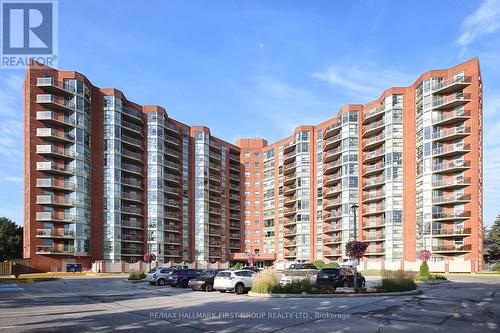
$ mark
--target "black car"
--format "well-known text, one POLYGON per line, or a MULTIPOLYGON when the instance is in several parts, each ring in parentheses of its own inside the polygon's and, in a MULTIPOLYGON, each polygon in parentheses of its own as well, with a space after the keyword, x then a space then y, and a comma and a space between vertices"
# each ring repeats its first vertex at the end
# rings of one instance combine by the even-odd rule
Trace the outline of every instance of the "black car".
POLYGON ((198 290, 206 291, 209 292, 214 291, 213 284, 214 286, 214 280, 215 276, 219 273, 219 270, 206 270, 203 274, 195 278, 189 280, 188 286, 192 288, 193 291, 198 290))
MULTIPOLYGON (((319 270, 316 281, 316 285, 320 286, 343 287, 354 287, 354 271, 349 268, 324 268, 319 270)), ((365 279, 358 271, 357 276, 357 283, 358 287, 365 287, 365 279)))
POLYGON ((287 269, 288 270, 305 269, 316 269, 316 267, 311 263, 293 263, 295 264, 291 264, 287 269))

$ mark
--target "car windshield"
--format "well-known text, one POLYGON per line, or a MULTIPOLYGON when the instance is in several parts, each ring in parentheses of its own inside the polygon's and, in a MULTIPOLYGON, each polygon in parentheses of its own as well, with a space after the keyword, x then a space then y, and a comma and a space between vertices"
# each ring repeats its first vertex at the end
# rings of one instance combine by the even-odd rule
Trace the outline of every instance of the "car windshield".
POLYGON ((200 276, 208 277, 212 277, 217 275, 219 273, 216 271, 206 271, 200 276))
POLYGON ((148 271, 148 273, 152 273, 156 272, 157 268, 152 268, 152 269, 148 271))

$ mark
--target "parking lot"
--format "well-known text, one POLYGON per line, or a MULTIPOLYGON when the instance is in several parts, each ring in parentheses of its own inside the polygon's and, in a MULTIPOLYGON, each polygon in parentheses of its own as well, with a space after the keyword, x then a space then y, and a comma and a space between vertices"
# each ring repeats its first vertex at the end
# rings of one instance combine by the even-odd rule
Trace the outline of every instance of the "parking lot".
POLYGON ((123 278, 66 278, 59 281, 24 284, 15 291, 0 293, 0 332, 108 332, 113 330, 150 332, 256 332, 295 331, 338 332, 446 331, 465 332, 494 332, 500 330, 500 300, 500 277, 479 277, 457 276, 451 278, 454 282, 438 285, 422 286, 423 294, 412 296, 390 297, 347 297, 327 299, 262 299, 231 293, 207 292, 194 292, 188 289, 152 286, 146 283, 126 283, 123 278))

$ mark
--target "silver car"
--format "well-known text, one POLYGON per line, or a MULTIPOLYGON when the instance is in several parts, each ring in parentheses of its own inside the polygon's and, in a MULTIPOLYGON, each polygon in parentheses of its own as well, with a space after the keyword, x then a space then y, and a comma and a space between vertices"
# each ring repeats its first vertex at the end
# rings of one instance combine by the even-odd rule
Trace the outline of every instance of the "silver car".
POLYGON ((161 267, 159 268, 154 268, 149 271, 146 276, 146 281, 147 281, 152 285, 158 285, 162 286, 166 284, 167 282, 168 277, 174 270, 170 268, 161 267))

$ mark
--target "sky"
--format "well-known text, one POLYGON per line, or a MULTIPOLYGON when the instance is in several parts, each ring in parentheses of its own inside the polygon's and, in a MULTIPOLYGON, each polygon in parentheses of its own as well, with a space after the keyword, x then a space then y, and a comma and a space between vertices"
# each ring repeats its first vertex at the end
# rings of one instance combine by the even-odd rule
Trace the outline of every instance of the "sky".
MULTIPOLYGON (((349 103, 364 104, 376 99, 387 87, 411 85, 424 71, 451 67, 474 57, 479 57, 484 89, 484 224, 490 225, 500 210, 500 0, 394 1, 297 1, 145 1, 59 0, 59 69, 75 70, 84 74, 97 87, 114 87, 124 92, 129 100, 142 104, 157 104, 165 107, 170 117, 191 125, 206 125, 213 135, 231 142, 243 137, 262 137, 272 142, 291 134, 296 126, 302 124, 317 124, 335 116, 341 106, 349 103)), ((23 216, 23 173, 22 86, 25 70, 0 70, 0 216, 6 216, 21 224, 23 216)))

